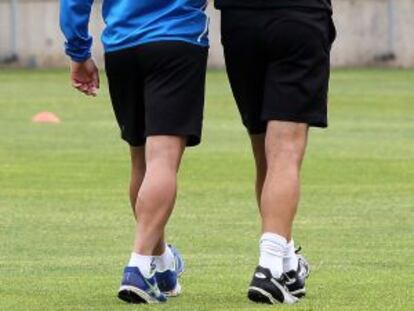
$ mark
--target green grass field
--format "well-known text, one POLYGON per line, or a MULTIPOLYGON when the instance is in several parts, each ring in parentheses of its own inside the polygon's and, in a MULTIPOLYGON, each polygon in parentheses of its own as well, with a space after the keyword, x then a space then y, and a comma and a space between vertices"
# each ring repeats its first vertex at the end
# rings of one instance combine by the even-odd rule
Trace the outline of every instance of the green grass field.
MULTIPOLYGON (((127 146, 119 139, 104 81, 101 95, 95 99, 87 99, 70 88, 67 73, 62 71, 12 71, 1 69, 0 77, 0 310, 149 310, 155 307, 125 305, 115 298, 123 267, 130 254, 134 225, 127 199, 127 186, 129 163, 127 146), (36 125, 29 122, 33 114, 44 110, 55 111, 64 121, 59 125, 36 125)), ((303 196, 295 230, 296 239, 301 245, 314 268, 308 283, 308 297, 295 307, 276 306, 272 308, 284 310, 414 310, 414 71, 347 70, 333 72, 330 105, 330 128, 326 131, 312 130, 309 149, 303 172, 303 196)), ((182 280, 184 291, 182 296, 156 308, 163 310, 269 310, 273 307, 254 305, 247 300, 245 292, 258 258, 259 221, 253 195, 253 169, 248 140, 241 125, 223 72, 209 72, 204 139, 202 146, 187 152, 180 175, 180 192, 175 213, 168 228, 169 240, 181 249, 187 262, 187 269, 182 280)))

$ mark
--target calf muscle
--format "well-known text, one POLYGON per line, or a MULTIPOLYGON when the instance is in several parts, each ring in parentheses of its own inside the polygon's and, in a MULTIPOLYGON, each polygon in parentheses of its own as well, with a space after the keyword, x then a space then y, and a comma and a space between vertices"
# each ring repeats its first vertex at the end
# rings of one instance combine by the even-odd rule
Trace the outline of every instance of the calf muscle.
POLYGON ((137 217, 136 237, 134 251, 139 254, 146 255, 160 255, 164 248, 159 245, 165 245, 163 239, 165 227, 173 210, 175 202, 177 189, 177 173, 186 143, 185 138, 172 136, 152 136, 147 139, 146 148, 146 173, 138 194, 135 210, 137 217))
POLYGON ((273 232, 285 237, 287 240, 291 240, 293 221, 297 210, 300 194, 300 170, 306 147, 307 141, 308 127, 306 124, 277 121, 270 121, 268 125, 265 142, 265 152, 267 163, 267 170, 262 192, 261 197, 262 228, 264 232, 273 232))

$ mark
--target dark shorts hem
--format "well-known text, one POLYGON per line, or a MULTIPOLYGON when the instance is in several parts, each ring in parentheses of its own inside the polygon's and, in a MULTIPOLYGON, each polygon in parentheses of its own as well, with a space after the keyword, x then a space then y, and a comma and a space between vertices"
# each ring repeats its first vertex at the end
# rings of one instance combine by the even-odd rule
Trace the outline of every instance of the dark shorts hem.
POLYGON ((140 139, 128 137, 121 135, 121 138, 126 142, 132 147, 138 147, 145 146, 146 142, 146 137, 147 137, 152 136, 163 136, 161 135, 170 136, 180 136, 185 137, 187 138, 187 142, 186 146, 189 147, 193 147, 199 145, 201 142, 201 134, 191 134, 176 132, 154 132, 152 133, 148 133, 145 138, 140 138, 140 139))
POLYGON ((267 127, 267 123, 270 121, 282 121, 307 124, 310 126, 308 127, 327 128, 328 126, 328 122, 317 118, 306 118, 288 115, 278 115, 276 116, 268 117, 263 120, 263 126, 257 127, 253 127, 246 125, 244 126, 246 127, 249 134, 250 135, 257 135, 266 133, 267 127))
POLYGON ((146 135, 147 137, 154 136, 160 136, 164 135, 169 136, 176 136, 185 137, 187 138, 187 142, 186 146, 189 147, 193 147, 199 145, 201 142, 201 134, 197 134, 188 132, 180 131, 176 131, 170 130, 172 131, 152 131, 147 133, 146 135))
POLYGON ((266 126, 260 127, 251 127, 244 125, 245 126, 247 130, 249 135, 258 135, 266 133, 266 126))
POLYGON ((264 118, 265 122, 274 121, 282 121, 298 123, 302 123, 307 124, 311 127, 315 127, 326 128, 328 127, 327 121, 321 120, 320 118, 308 117, 301 117, 289 115, 277 115, 273 116, 264 118))
POLYGON ((128 137, 124 135, 121 135, 122 140, 123 140, 128 143, 131 147, 139 147, 144 146, 146 142, 146 138, 140 138, 140 139, 128 137))

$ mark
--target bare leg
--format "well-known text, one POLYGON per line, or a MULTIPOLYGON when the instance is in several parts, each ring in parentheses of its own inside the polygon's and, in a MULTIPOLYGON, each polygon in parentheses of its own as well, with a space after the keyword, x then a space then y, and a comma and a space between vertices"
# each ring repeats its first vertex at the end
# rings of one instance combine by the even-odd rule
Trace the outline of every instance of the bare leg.
POLYGON ((262 226, 263 232, 268 232, 275 233, 284 237, 288 240, 291 240, 293 220, 296 214, 300 193, 300 170, 307 143, 308 125, 299 123, 275 121, 269 121, 265 141, 265 150, 267 162, 267 173, 262 193, 261 202, 262 226))
POLYGON ((164 250, 164 244, 163 240, 164 230, 173 209, 176 197, 177 185, 177 173, 186 144, 185 138, 172 136, 152 136, 147 138, 146 147, 146 173, 143 182, 139 191, 135 211, 138 219, 134 249, 135 252, 142 255, 161 255, 164 250))
MULTIPOLYGON (((138 147, 134 147, 130 146, 131 162, 131 173, 129 190, 129 194, 131 206, 135 219, 137 220, 135 209, 136 204, 138 195, 140 189, 146 172, 145 153, 145 146, 138 147)), ((165 244, 164 241, 164 234, 160 240, 156 248, 155 253, 163 253, 165 244)))
POLYGON ((256 135, 251 135, 250 137, 252 146, 253 154, 255 159, 256 173, 256 181, 255 186, 257 202, 260 212, 260 205, 263 187, 265 180, 267 172, 267 164, 265 150, 265 134, 260 134, 256 135))
POLYGON ((131 172, 129 192, 130 201, 132 210, 135 218, 137 219, 135 211, 135 208, 139 190, 140 190, 145 174, 146 170, 145 155, 145 147, 143 146, 141 147, 130 147, 131 161, 131 172))

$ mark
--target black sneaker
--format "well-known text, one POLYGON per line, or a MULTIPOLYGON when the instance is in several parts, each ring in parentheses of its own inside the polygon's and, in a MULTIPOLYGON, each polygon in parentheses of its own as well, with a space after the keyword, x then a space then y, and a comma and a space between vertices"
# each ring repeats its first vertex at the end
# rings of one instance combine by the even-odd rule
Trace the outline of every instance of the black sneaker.
POLYGON ((297 302, 298 298, 289 293, 289 291, 285 285, 286 278, 284 275, 279 279, 275 279, 271 274, 270 270, 262 267, 258 266, 254 274, 253 279, 248 289, 248 298, 252 301, 257 303, 276 304, 280 303, 287 304, 293 304, 297 302))
POLYGON ((305 280, 309 277, 310 271, 310 266, 306 259, 299 253, 301 249, 299 248, 296 252, 298 259, 298 267, 296 271, 294 270, 285 273, 285 279, 286 277, 285 283, 290 293, 294 296, 298 298, 302 298, 306 295, 305 280))

